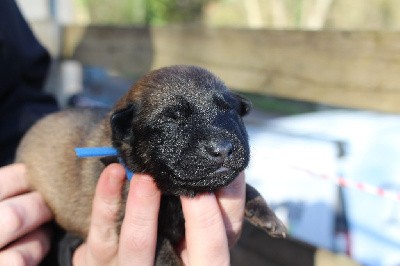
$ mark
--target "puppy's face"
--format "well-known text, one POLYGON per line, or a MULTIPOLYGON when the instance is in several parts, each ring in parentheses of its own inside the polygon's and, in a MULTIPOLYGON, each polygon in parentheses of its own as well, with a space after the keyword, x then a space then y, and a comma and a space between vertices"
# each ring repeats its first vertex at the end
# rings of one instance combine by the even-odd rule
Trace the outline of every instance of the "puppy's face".
POLYGON ((187 66, 174 66, 155 71, 146 76, 135 85, 123 108, 116 111, 111 118, 113 145, 118 148, 127 166, 134 171, 150 173, 154 177, 160 189, 165 193, 191 195, 205 191, 212 191, 229 183, 247 166, 249 159, 249 148, 247 136, 241 117, 250 111, 250 103, 243 98, 230 92, 219 79, 204 69, 187 66))

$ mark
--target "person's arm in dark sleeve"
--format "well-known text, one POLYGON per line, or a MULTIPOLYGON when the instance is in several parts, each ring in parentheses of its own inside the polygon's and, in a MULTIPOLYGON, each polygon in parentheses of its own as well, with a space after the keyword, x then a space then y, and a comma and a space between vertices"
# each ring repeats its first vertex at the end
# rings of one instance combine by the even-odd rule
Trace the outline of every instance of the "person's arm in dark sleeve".
POLYGON ((55 99, 51 96, 44 93, 43 88, 50 62, 50 55, 38 42, 20 12, 14 0, 1 0, 0 3, 0 151, 0 166, 5 165, 13 161, 16 148, 22 136, 33 123, 46 114, 57 110, 57 105, 55 99))

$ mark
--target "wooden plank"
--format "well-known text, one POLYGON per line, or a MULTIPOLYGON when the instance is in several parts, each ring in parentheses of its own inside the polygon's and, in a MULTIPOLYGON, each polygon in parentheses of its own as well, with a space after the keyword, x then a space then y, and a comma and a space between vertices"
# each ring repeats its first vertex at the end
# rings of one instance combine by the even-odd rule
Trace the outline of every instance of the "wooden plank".
POLYGON ((71 58, 76 59, 87 65, 104 67, 118 74, 128 75, 134 78, 143 75, 151 69, 153 60, 153 47, 151 33, 150 29, 146 28, 124 27, 100 26, 87 28, 76 26, 69 26, 63 29, 63 39, 62 56, 65 58, 71 58))
POLYGON ((244 91, 347 107, 378 110, 392 112, 400 112, 400 32, 350 32, 328 31, 288 31, 178 27, 156 28, 149 29, 129 28, 89 27, 82 41, 75 51, 74 56, 85 63, 105 66, 124 73, 142 74, 151 69, 173 64, 193 64, 205 67, 219 75, 230 87, 244 91))

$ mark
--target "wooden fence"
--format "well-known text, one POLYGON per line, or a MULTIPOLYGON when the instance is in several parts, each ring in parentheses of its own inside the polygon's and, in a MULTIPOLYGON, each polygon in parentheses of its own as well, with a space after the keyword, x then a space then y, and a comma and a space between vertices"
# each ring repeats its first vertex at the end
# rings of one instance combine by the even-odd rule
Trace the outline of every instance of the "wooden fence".
POLYGON ((124 75, 140 76, 151 69, 174 64, 193 64, 205 67, 220 76, 229 87, 243 91, 286 98, 302 100, 344 107, 376 110, 390 112, 400 112, 400 32, 289 31, 258 30, 223 28, 177 27, 148 28, 91 26, 86 28, 69 26, 63 30, 63 57, 77 59, 85 64, 103 66, 124 75))

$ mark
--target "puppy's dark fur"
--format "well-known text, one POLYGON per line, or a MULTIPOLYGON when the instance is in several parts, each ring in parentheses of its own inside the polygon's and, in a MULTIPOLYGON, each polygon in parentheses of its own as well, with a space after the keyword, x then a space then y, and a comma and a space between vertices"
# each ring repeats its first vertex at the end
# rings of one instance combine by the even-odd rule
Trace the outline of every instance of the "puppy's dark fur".
MULTIPOLYGON (((39 190, 54 213, 56 221, 67 230, 86 237, 88 232, 92 201, 97 180, 105 165, 97 158, 83 159, 77 158, 74 153, 74 147, 113 146, 118 149, 126 166, 135 172, 143 172, 152 175, 163 194, 159 218, 158 256, 157 264, 176 264, 180 262, 174 253, 172 246, 178 243, 184 235, 184 220, 178 195, 194 196, 200 192, 214 191, 230 183, 248 165, 250 153, 247 135, 241 116, 246 115, 251 109, 249 101, 229 91, 220 79, 202 68, 191 66, 171 66, 151 72, 136 83, 111 111, 100 109, 77 109, 60 112, 49 116, 38 122, 23 139, 18 151, 17 161, 27 164, 29 178, 33 188, 39 190)), ((247 185, 245 217, 254 224, 264 229, 272 236, 285 236, 285 228, 255 189, 247 185)), ((123 218, 124 202, 121 202, 121 216, 116 226, 118 229, 123 218)))

